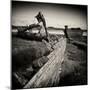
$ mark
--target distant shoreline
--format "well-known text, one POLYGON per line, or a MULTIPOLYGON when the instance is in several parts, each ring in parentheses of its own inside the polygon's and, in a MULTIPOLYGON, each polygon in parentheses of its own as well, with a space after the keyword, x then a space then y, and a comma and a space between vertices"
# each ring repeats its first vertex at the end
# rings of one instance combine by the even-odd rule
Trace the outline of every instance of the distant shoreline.
MULTIPOLYGON (((48 29, 48 31, 51 35, 52 34, 64 35, 64 31, 60 29, 61 30, 54 30, 48 29)), ((32 29, 34 30, 29 31, 31 30, 26 31, 29 32, 34 33, 38 33, 38 30, 34 29, 36 30, 32 29)), ((12 33, 15 33, 13 32, 17 33, 18 32, 17 29, 12 29, 12 33)), ((84 31, 82 35, 83 36, 87 36, 87 31, 84 31)))

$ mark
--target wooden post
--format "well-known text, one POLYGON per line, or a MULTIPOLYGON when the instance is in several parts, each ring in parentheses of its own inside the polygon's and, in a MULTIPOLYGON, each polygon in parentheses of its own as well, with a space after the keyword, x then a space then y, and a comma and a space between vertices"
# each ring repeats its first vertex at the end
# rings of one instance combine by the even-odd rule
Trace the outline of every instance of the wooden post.
POLYGON ((66 38, 70 41, 70 39, 67 32, 68 28, 68 25, 65 25, 65 28, 64 33, 66 38))

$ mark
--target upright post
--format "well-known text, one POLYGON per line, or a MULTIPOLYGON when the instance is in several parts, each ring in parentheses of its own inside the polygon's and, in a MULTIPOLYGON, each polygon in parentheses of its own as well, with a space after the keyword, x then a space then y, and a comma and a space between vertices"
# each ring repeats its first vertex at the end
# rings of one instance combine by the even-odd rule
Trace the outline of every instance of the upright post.
POLYGON ((70 39, 67 32, 68 28, 68 25, 65 25, 64 33, 66 38, 70 41, 70 39))

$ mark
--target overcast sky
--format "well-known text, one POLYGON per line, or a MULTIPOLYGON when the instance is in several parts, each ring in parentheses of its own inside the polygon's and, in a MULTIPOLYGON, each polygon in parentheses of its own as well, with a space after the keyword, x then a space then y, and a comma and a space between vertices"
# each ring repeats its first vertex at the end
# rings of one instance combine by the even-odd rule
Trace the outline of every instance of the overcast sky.
POLYGON ((13 1, 12 4, 12 25, 26 25, 33 24, 35 21, 35 17, 38 13, 40 11, 42 12, 46 20, 47 26, 62 27, 64 27, 64 25, 68 25, 70 27, 79 27, 83 29, 86 29, 87 27, 87 6, 75 5, 70 5, 54 4, 41 3, 25 2, 19 2, 13 1))

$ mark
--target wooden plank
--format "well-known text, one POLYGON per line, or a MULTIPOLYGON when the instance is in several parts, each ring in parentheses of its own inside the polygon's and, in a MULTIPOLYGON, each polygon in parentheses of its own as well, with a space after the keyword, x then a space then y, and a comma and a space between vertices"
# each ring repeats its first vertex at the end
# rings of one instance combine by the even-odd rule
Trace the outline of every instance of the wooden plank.
POLYGON ((49 55, 48 56, 49 60, 48 61, 35 75, 24 87, 25 88, 38 88, 52 86, 56 86, 58 83, 60 79, 61 68, 61 64, 64 58, 64 54, 66 46, 66 39, 65 38, 61 38, 57 44, 55 46, 57 47, 53 47, 56 49, 49 55))

